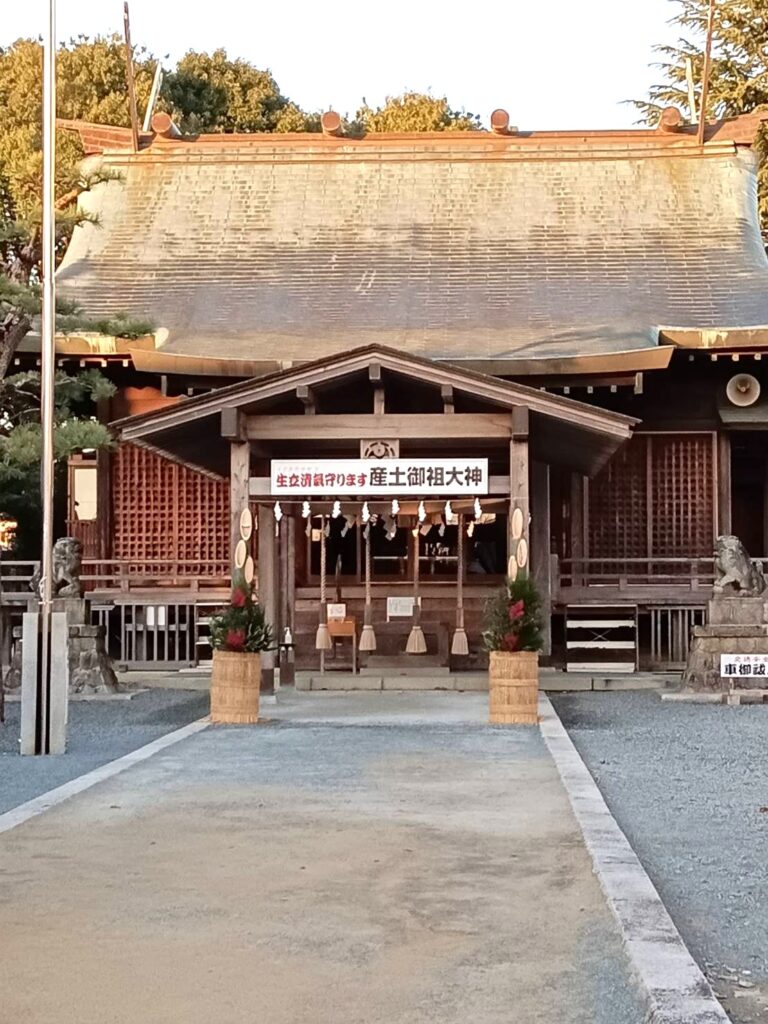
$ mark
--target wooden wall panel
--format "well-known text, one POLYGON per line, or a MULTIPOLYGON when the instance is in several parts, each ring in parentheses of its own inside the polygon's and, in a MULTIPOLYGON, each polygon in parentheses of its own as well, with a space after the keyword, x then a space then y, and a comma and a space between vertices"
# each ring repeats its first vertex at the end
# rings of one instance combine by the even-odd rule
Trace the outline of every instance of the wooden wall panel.
POLYGON ((588 482, 589 558, 623 558, 644 557, 647 552, 647 465, 645 439, 635 436, 617 453, 594 479, 588 482))
MULTIPOLYGON (((210 477, 137 446, 121 445, 116 452, 113 471, 114 559, 138 565, 145 563, 165 563, 171 575, 177 563, 189 563, 181 568, 181 575, 193 577, 227 575, 229 560, 229 482, 210 477)), ((165 572, 164 566, 153 566, 158 573, 165 572)))
POLYGON ((679 434, 636 434, 589 485, 588 505, 590 558, 634 558, 707 557, 712 554, 716 528, 715 439, 712 433, 703 432, 679 434))
POLYGON ((708 556, 713 554, 714 546, 716 499, 714 465, 714 440, 711 434, 692 434, 678 435, 649 435, 651 475, 649 491, 651 502, 650 534, 652 555, 664 557, 708 556))

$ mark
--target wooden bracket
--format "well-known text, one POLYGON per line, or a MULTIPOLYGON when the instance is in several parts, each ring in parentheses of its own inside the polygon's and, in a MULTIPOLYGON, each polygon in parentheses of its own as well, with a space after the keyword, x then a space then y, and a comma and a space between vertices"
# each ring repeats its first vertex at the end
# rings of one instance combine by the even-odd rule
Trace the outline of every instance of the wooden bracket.
POLYGON ((446 414, 451 414, 455 412, 454 397, 454 391, 452 385, 441 385, 441 395, 443 402, 443 412, 446 414))
POLYGON ((222 438, 232 441, 242 442, 248 439, 245 417, 239 409, 233 408, 226 408, 221 411, 221 434, 222 438))
POLYGON ((304 406, 305 414, 316 414, 317 406, 315 394, 311 387, 307 385, 299 385, 296 389, 296 397, 301 401, 304 406))
POLYGON ((512 412, 512 437, 521 440, 527 438, 529 434, 529 410, 527 406, 514 406, 512 412))

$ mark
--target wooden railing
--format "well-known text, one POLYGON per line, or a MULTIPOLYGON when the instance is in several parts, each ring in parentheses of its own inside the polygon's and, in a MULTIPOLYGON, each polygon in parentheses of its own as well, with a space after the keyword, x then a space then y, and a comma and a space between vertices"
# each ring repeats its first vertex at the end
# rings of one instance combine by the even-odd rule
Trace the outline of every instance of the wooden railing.
POLYGON ((580 558, 559 560, 553 555, 552 566, 552 592, 554 604, 562 605, 583 603, 594 604, 635 604, 649 608, 655 606, 704 607, 710 597, 714 580, 714 560, 713 556, 689 557, 580 558))
POLYGON ((657 588, 672 589, 677 592, 683 589, 694 591, 711 588, 714 578, 713 557, 687 557, 600 558, 575 558, 559 561, 555 558, 554 575, 557 590, 564 591, 573 588, 612 588, 620 591, 641 588, 657 588))
MULTIPOLYGON (((83 559, 81 578, 86 592, 103 591, 127 591, 144 588, 163 588, 184 587, 194 590, 216 587, 228 587, 230 578, 229 564, 220 560, 150 560, 132 561, 83 559)), ((2 558, 0 562, 0 594, 18 600, 30 593, 29 585, 38 564, 33 561, 21 561, 2 558)))

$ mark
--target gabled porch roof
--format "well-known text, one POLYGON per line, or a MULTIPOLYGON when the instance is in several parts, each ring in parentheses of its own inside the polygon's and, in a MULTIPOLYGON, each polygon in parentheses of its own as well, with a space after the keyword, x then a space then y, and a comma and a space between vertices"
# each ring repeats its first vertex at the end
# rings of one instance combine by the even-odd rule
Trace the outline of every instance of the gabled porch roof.
MULTIPOLYGON (((325 405, 324 411, 342 419, 349 410, 339 401, 340 387, 354 398, 380 372, 389 380, 390 393, 395 394, 398 379, 404 388, 451 389, 456 398, 456 410, 470 414, 486 408, 511 411, 520 406, 529 410, 531 455, 541 461, 569 466, 575 470, 592 476, 629 437, 638 420, 613 412, 605 411, 577 401, 445 363, 440 363, 378 345, 370 345, 182 400, 177 405, 116 421, 112 425, 122 441, 146 446, 201 469, 226 474, 229 461, 229 438, 222 431, 222 414, 237 423, 239 415, 254 416, 302 411, 299 390, 311 389, 325 405)), ((424 413, 424 440, 437 439, 450 422, 426 409, 413 407, 411 413, 424 413)), ((321 428, 323 417, 317 417, 317 445, 327 443, 321 428)))

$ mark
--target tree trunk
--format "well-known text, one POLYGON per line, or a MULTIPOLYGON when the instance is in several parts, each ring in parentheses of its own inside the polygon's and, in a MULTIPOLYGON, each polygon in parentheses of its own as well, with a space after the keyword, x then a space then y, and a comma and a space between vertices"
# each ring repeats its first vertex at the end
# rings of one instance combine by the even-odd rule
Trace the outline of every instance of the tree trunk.
POLYGON ((18 311, 11 311, 0 324, 0 381, 6 377, 10 368, 16 351, 20 343, 31 328, 31 321, 27 315, 18 311))

